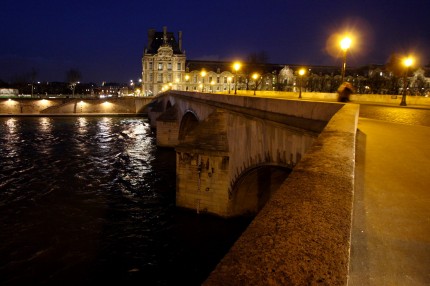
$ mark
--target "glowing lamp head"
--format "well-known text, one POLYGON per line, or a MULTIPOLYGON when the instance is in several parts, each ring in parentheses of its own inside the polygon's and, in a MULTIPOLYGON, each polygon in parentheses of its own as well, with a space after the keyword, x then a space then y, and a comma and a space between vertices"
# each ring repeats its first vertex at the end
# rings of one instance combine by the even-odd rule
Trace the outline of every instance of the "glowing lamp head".
POLYGON ((302 76, 305 74, 305 68, 304 70, 303 68, 299 70, 299 75, 302 76))
POLYGON ((414 61, 415 60, 411 57, 408 57, 403 60, 403 65, 408 68, 409 67, 413 65, 414 61))
POLYGON ((352 42, 351 38, 347 37, 346 37, 341 40, 340 45, 342 50, 346 50, 350 48, 352 42))
POLYGON ((240 71, 241 65, 241 63, 239 62, 235 62, 233 65, 234 70, 237 72, 239 69, 240 71))
POLYGON ((259 75, 256 73, 255 72, 252 76, 252 77, 255 81, 257 79, 259 75))

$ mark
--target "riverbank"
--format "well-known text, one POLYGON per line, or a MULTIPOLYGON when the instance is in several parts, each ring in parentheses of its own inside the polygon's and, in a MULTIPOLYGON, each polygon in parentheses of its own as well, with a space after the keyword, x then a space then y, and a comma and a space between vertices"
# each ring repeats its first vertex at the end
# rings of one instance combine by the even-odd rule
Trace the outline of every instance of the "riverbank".
POLYGON ((75 99, 60 98, 50 99, 18 98, 0 99, 0 116, 82 116, 119 115, 117 116, 144 114, 146 113, 146 108, 153 98, 151 97, 145 97, 143 98, 120 98, 98 99, 75 99))

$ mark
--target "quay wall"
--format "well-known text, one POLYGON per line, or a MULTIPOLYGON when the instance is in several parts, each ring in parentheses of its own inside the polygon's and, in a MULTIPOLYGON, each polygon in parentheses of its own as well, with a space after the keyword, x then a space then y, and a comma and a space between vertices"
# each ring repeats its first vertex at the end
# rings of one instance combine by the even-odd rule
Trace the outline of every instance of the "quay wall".
POLYGON ((0 115, 75 115, 98 114, 130 114, 130 115, 146 113, 146 107, 153 97, 148 97, 146 98, 123 98, 101 99, 67 99, 62 98, 54 99, 50 98, 46 99, 18 98, 0 99, 0 115))

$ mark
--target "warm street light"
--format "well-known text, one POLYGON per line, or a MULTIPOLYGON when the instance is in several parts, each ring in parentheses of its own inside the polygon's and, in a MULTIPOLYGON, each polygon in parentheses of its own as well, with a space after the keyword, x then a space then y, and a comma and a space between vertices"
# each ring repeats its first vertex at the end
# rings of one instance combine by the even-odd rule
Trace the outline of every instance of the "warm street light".
POLYGON ((351 38, 347 37, 345 37, 340 41, 340 45, 343 52, 343 62, 341 74, 341 83, 345 82, 344 81, 346 68, 346 63, 347 51, 350 47, 352 42, 351 38))
POLYGON ((254 91, 254 95, 256 95, 256 90, 258 86, 259 83, 258 82, 259 74, 258 73, 254 73, 252 76, 253 80, 254 78, 255 86, 254 91))
POLYGON ((190 78, 188 74, 185 75, 186 87, 187 92, 188 90, 188 84, 189 78, 190 78))
POLYGON ((298 73, 299 75, 299 98, 302 98, 302 80, 303 76, 305 73, 305 69, 303 68, 301 68, 298 73))
POLYGON ((207 71, 203 70, 201 72, 202 84, 201 85, 202 89, 202 93, 204 89, 204 77, 206 76, 206 72, 207 71))
POLYGON ((236 96, 237 92, 237 73, 240 69, 241 68, 241 64, 240 62, 236 62, 233 64, 233 68, 235 71, 235 91, 234 93, 236 96))
POLYGON ((406 106, 406 96, 407 82, 407 78, 409 67, 413 65, 414 61, 415 60, 411 57, 408 57, 403 59, 403 65, 405 66, 405 70, 403 80, 403 88, 402 99, 400 105, 402 106, 406 106))
POLYGON ((230 77, 227 77, 228 87, 228 92, 230 95, 231 85, 232 77, 228 76, 230 77))

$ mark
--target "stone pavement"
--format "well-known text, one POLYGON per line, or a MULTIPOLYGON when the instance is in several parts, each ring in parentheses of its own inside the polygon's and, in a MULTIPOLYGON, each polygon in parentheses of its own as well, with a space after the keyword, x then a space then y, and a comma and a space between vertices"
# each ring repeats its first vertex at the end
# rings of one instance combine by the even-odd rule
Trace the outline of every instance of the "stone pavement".
POLYGON ((397 124, 364 118, 360 118, 358 123, 353 220, 349 285, 430 285, 430 127, 397 124))

